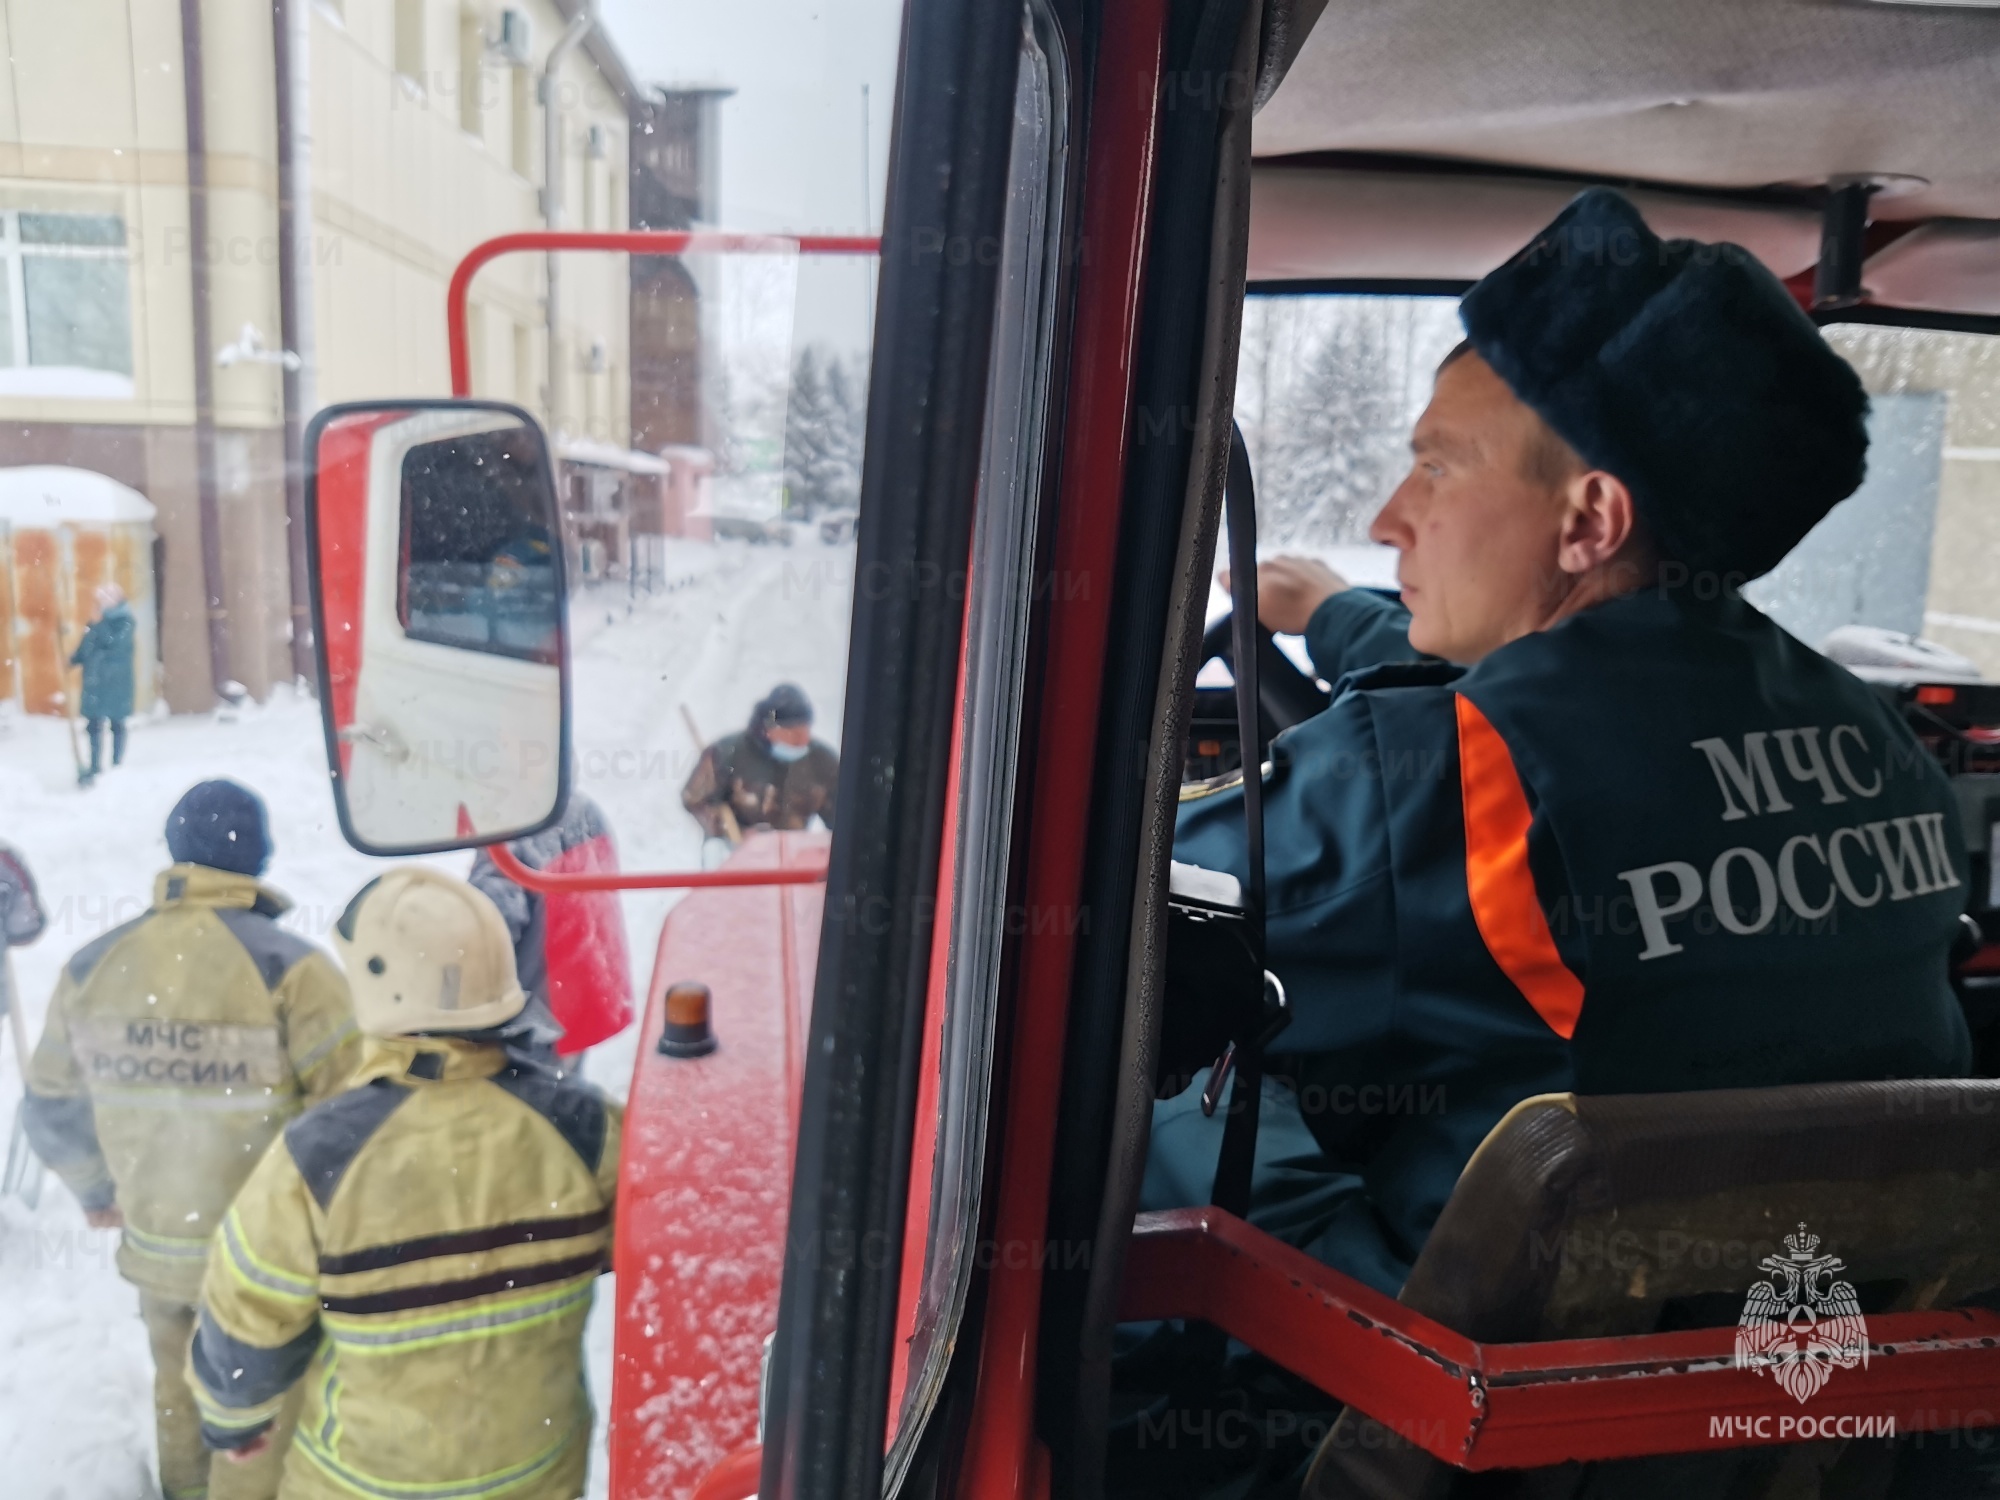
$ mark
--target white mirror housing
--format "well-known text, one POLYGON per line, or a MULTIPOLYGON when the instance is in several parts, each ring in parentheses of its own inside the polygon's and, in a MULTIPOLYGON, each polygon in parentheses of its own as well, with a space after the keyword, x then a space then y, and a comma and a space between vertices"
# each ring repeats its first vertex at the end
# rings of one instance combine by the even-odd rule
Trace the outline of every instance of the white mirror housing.
POLYGON ((312 561, 314 629, 330 770, 342 833, 355 848, 376 855, 416 854, 520 837, 546 826, 559 815, 568 791, 568 668, 564 547, 548 441, 531 415, 494 402, 409 400, 332 406, 317 416, 306 434, 308 542, 312 561))

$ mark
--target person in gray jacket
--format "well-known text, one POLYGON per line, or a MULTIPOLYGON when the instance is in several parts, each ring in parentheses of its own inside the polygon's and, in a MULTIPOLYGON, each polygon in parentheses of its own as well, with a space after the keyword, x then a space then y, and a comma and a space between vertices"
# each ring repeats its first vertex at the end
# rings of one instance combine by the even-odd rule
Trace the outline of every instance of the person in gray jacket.
MULTIPOLYGON (((467 882, 494 902, 506 923, 513 942, 518 977, 527 997, 519 1026, 533 1033, 516 1042, 550 1061, 563 1031, 551 1005, 546 945, 547 927, 547 897, 516 884, 497 867, 486 847, 477 851, 467 882)), ((583 792, 572 789, 561 820, 543 831, 508 843, 507 850, 531 870, 546 870, 567 852, 595 842, 609 843, 612 833, 607 819, 597 804, 583 792)))

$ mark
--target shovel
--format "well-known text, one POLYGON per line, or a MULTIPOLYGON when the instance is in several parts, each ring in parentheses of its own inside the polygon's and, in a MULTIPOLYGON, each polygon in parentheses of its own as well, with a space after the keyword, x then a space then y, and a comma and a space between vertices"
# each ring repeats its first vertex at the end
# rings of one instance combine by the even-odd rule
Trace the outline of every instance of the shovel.
MULTIPOLYGON (((45 1167, 28 1142, 24 1120, 25 1102, 23 1097, 15 1111, 4 1169, 0 1174, 0 1193, 17 1196, 30 1208, 39 1207, 45 1167)), ((0 952, 0 963, 6 966, 0 973, 7 1009, 7 1016, 25 1094, 27 1083, 28 1051, 25 1027, 20 1011, 20 996, 14 983, 10 957, 0 952)))
MULTIPOLYGON (((75 648, 65 645, 61 621, 75 622, 73 589, 67 568, 59 568, 57 574, 60 619, 58 623, 58 649, 63 652, 61 707, 67 728, 79 788, 89 788, 94 782, 94 774, 88 769, 83 755, 78 716, 75 711, 79 705, 79 697, 69 691, 72 680, 81 683, 81 669, 70 665, 70 658, 75 648)), ((23 1053, 21 1066, 25 1069, 27 1056, 23 1053)))

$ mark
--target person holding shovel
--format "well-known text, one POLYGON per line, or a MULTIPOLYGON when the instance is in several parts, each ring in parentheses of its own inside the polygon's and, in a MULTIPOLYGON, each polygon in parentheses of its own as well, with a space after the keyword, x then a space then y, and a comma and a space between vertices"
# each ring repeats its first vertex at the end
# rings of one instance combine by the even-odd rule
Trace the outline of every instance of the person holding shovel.
POLYGON ((836 750, 811 736, 815 709, 802 688, 781 682, 754 706, 746 730, 724 736, 704 749, 681 794, 684 807, 700 824, 707 840, 724 839, 732 849, 753 829, 797 830, 805 828, 816 815, 828 830, 834 826, 839 763, 836 750))
POLYGON ((126 745, 126 719, 132 714, 134 701, 134 620, 119 585, 107 581, 94 591, 98 612, 69 660, 82 669, 81 713, 86 722, 90 754, 88 769, 79 773, 79 783, 88 787, 101 772, 102 741, 107 724, 110 729, 113 766, 121 765, 126 745))

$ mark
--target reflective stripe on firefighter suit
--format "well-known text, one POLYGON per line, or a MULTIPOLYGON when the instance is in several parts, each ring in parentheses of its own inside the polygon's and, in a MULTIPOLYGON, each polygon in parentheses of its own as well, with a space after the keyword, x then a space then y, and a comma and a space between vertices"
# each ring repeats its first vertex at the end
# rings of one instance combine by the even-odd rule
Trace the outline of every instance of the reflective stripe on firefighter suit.
POLYGON ((288 1500, 340 1496, 568 1500, 582 1493, 593 1413, 583 1377, 581 1340, 596 1278, 608 1265, 622 1114, 594 1088, 495 1044, 435 1036, 371 1039, 355 1088, 296 1119, 267 1153, 229 1213, 209 1261, 190 1369, 211 1444, 239 1448, 265 1426, 294 1382, 304 1382, 304 1406, 281 1494, 288 1500))
MULTIPOLYGON (((1433 661, 1377 666, 1344 679, 1329 710, 1280 736, 1266 778, 1270 966, 1286 982, 1296 1015, 1270 1071, 1297 1084, 1266 1107, 1256 1219, 1281 1224, 1292 1243, 1390 1293, 1398 1290, 1471 1152, 1514 1102, 1544 1092, 1624 1093, 1965 1073, 1971 1046, 1945 967, 1967 892, 1964 840, 1949 783, 1908 731, 1867 687, 1735 597, 1703 604, 1650 591, 1611 601, 1503 648, 1469 671, 1433 661)), ((1206 1200, 1221 1120, 1201 1121, 1192 1091, 1158 1108, 1144 1206, 1206 1200)), ((1244 876, 1241 786, 1191 794, 1182 811, 1175 857, 1244 876)), ((1308 642, 1329 656, 1385 623, 1386 602, 1340 594, 1308 642)))
MULTIPOLYGON (((344 979, 328 955, 276 923, 289 903, 249 876, 181 863, 158 876, 152 910, 83 947, 63 969, 30 1069, 23 1119, 36 1150, 90 1210, 117 1204, 127 1221, 118 1255, 119 1272, 142 1290, 142 1311, 156 1350, 186 1335, 211 1233, 270 1141, 311 1100, 338 1090, 359 1053, 344 979)), ((176 1353, 155 1371, 162 1485, 174 1497, 202 1494, 210 1471, 176 1353)), ((229 1494, 259 1493, 251 1475, 231 1473, 229 1494)))

